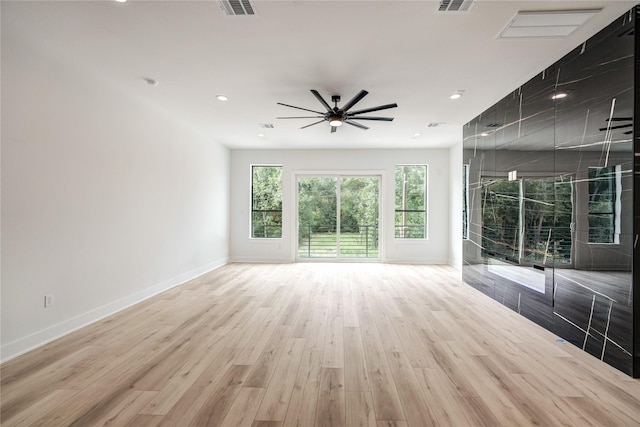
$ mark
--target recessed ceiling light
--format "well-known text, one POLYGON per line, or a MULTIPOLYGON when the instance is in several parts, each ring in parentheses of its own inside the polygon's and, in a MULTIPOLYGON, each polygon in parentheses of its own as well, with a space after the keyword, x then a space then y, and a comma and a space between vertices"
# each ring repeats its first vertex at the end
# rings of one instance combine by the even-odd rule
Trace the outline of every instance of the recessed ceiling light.
POLYGON ((143 77, 143 80, 149 85, 153 86, 157 86, 159 83, 159 82, 153 79, 145 77, 143 77))
POLYGON ((266 136, 263 134, 258 134, 257 136, 261 138, 264 138, 266 136))
POLYGON ((480 136, 485 137, 489 135, 487 132, 484 132, 480 134, 480 136))
POLYGON ((413 134, 412 138, 417 138, 421 136, 421 133, 417 133, 413 134))
POLYGON ((119 3, 123 3, 127 2, 127 0, 114 0, 119 3))
POLYGON ((459 99, 462 97, 463 93, 462 92, 464 91, 458 91, 450 95, 450 99, 454 100, 459 99))
POLYGON ((228 97, 224 95, 217 95, 216 98, 217 99, 220 101, 227 101, 228 99, 228 97))
POLYGON ((558 99, 562 99, 568 96, 568 94, 564 92, 560 92, 555 94, 550 98, 554 100, 558 99))

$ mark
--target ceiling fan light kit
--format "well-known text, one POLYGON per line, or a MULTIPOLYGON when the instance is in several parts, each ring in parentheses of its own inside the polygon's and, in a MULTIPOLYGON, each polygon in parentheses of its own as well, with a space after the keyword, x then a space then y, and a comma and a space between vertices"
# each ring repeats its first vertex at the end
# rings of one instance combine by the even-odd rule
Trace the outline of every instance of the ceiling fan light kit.
POLYGON ((328 121, 330 125, 331 133, 336 132, 337 128, 345 123, 363 130, 370 129, 367 127, 353 120, 393 121, 393 117, 383 117, 361 116, 363 114, 397 107, 396 103, 389 104, 353 111, 349 110, 369 93, 363 89, 344 105, 339 108, 338 103, 341 99, 339 95, 332 95, 331 100, 334 104, 334 108, 330 106, 317 90, 312 89, 311 92, 327 111, 324 112, 308 109, 278 102, 277 104, 288 107, 302 110, 317 114, 313 116, 280 117, 277 119, 307 119, 312 118, 320 120, 300 128, 303 129, 323 122, 328 121))
POLYGON ((329 124, 334 127, 342 126, 343 123, 341 118, 337 116, 334 116, 330 119, 329 124))

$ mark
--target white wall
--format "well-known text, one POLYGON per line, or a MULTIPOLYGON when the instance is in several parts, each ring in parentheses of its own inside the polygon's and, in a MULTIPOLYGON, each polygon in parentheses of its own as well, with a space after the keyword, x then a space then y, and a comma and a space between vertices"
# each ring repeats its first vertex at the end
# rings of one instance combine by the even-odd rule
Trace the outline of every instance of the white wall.
POLYGON ((4 36, 2 43, 2 189, 1 359, 7 359, 225 263, 228 256, 229 151, 225 148, 190 131, 170 118, 122 92, 97 76, 67 65, 56 56, 4 36), (45 294, 54 294, 54 306, 44 309, 45 294))
POLYGON ((450 228, 450 242, 449 263, 461 271, 463 259, 462 250, 462 241, 463 237, 462 224, 462 217, 463 203, 462 196, 464 183, 463 182, 463 172, 462 168, 463 156, 463 145, 462 142, 450 148, 450 217, 451 221, 450 228))
POLYGON ((289 262, 295 260, 295 229, 293 225, 295 218, 295 173, 315 171, 330 171, 340 173, 363 172, 384 174, 381 185, 382 215, 382 260, 386 262, 421 263, 449 263, 449 216, 450 166, 448 149, 423 149, 419 150, 231 150, 231 186, 230 261, 289 262), (427 164, 429 177, 428 196, 429 238, 425 240, 394 239, 394 169, 396 164, 427 164), (283 239, 250 239, 250 168, 251 164, 281 164, 283 168, 283 239))

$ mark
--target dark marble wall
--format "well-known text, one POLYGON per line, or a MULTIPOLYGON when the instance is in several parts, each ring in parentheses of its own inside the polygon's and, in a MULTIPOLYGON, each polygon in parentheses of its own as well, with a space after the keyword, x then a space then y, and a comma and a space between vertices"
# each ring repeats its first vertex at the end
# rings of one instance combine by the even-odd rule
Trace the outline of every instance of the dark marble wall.
MULTIPOLYGON (((463 241, 463 280, 481 291, 595 356, 630 375, 639 376, 640 326, 637 300, 634 308, 634 288, 640 280, 633 281, 634 241, 634 160, 640 157, 640 141, 633 125, 635 115, 636 61, 640 60, 635 41, 636 7, 506 97, 464 126, 463 160, 468 172, 467 207, 468 238, 463 241)), ((640 230, 640 196, 635 203, 636 230, 640 230)))

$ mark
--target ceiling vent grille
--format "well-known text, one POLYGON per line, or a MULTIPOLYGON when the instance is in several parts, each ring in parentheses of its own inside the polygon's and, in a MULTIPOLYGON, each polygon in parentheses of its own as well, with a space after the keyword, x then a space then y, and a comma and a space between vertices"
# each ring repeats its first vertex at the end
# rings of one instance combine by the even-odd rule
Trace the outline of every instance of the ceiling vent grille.
POLYGON ((237 16, 256 15, 255 10, 253 6, 249 0, 220 0, 220 6, 227 16, 237 16))
POLYGON ((465 12, 469 11, 475 0, 440 0, 437 12, 442 12, 451 13, 456 12, 465 12))
POLYGON ((259 124, 260 127, 266 129, 273 129, 275 127, 274 124, 270 123, 263 123, 259 124))

